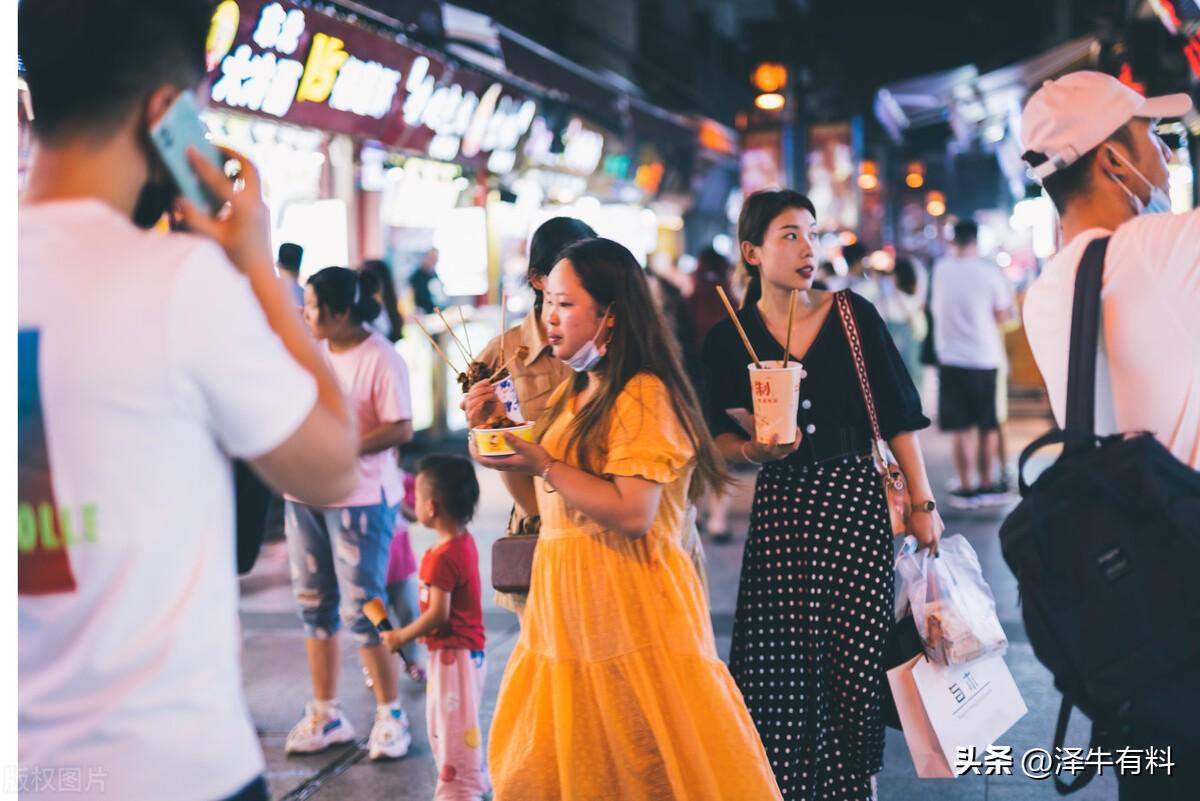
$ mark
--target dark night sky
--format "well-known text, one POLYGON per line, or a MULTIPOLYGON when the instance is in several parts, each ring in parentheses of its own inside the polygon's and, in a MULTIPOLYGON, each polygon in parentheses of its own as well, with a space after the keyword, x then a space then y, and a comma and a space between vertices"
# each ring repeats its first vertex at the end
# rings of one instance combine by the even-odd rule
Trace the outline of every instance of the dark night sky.
MULTIPOLYGON (((867 101, 879 86, 886 83, 972 63, 985 72, 1035 54, 1057 43, 1054 35, 1056 0, 810 0, 811 14, 794 16, 779 25, 760 25, 749 32, 752 52, 784 51, 777 54, 810 66, 817 85, 837 86, 859 102, 867 101)), ((1122 0, 1070 0, 1067 35, 1077 35, 1091 30, 1094 18, 1122 4, 1122 0)))

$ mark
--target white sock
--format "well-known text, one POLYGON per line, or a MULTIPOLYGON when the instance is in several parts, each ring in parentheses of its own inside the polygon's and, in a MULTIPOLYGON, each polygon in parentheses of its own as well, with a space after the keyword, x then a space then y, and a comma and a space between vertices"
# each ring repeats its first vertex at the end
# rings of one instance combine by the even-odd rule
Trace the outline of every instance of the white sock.
POLYGON ((389 714, 394 711, 403 711, 398 698, 392 702, 377 704, 377 710, 386 710, 389 714))
POLYGON ((319 699, 314 699, 313 703, 314 709, 321 718, 332 718, 338 707, 338 703, 336 699, 323 700, 319 699))

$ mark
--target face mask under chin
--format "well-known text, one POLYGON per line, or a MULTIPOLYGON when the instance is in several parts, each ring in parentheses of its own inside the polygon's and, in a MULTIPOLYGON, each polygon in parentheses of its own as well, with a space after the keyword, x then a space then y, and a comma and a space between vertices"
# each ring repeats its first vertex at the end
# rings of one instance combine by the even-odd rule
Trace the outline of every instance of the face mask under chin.
POLYGON ((605 332, 605 328, 611 308, 611 304, 605 311, 601 321, 601 326, 594 337, 582 346, 575 354, 563 361, 577 373, 590 371, 597 366, 607 353, 607 344, 598 346, 597 341, 605 332))

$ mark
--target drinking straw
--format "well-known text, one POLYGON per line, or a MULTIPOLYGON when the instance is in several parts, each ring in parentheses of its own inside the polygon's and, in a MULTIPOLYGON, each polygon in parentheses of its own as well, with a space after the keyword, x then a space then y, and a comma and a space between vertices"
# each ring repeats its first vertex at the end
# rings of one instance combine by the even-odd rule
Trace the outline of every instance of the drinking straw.
POLYGON ((437 343, 433 336, 425 329, 418 316, 414 315, 413 318, 419 328, 428 339, 435 350, 438 354, 453 371, 457 374, 459 371, 451 362, 444 352, 437 343))
POLYGON ((749 354, 758 369, 762 369, 762 365, 753 348, 745 332, 722 287, 717 286, 716 290, 724 304, 749 354))
POLYGON ((468 369, 473 357, 454 333, 450 324, 443 314, 441 309, 436 309, 435 311, 445 326, 447 331, 455 342, 460 351, 464 356, 468 364, 468 369))
POLYGON ((789 305, 787 334, 786 336, 783 362, 785 366, 789 364, 791 360, 790 343, 792 335, 797 293, 795 289, 790 292, 789 305))

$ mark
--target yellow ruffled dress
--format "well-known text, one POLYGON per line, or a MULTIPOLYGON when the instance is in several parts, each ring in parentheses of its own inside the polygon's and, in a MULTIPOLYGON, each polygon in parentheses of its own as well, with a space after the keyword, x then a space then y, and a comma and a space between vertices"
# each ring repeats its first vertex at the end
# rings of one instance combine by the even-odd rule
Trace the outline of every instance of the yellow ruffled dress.
MULTIPOLYGON (((605 529, 571 507, 538 477, 534 479, 542 527, 532 567, 531 587, 518 642, 506 668, 490 732, 489 761, 496 801, 767 801, 781 797, 760 739, 730 673, 718 657, 701 581, 678 536, 686 511, 687 492, 694 465, 694 452, 660 379, 643 373, 629 382, 617 401, 603 471, 607 475, 641 477, 664 485, 661 503, 649 534, 638 541, 605 529)), ((572 464, 564 451, 573 410, 567 409, 544 434, 541 444, 554 456, 572 464)))

